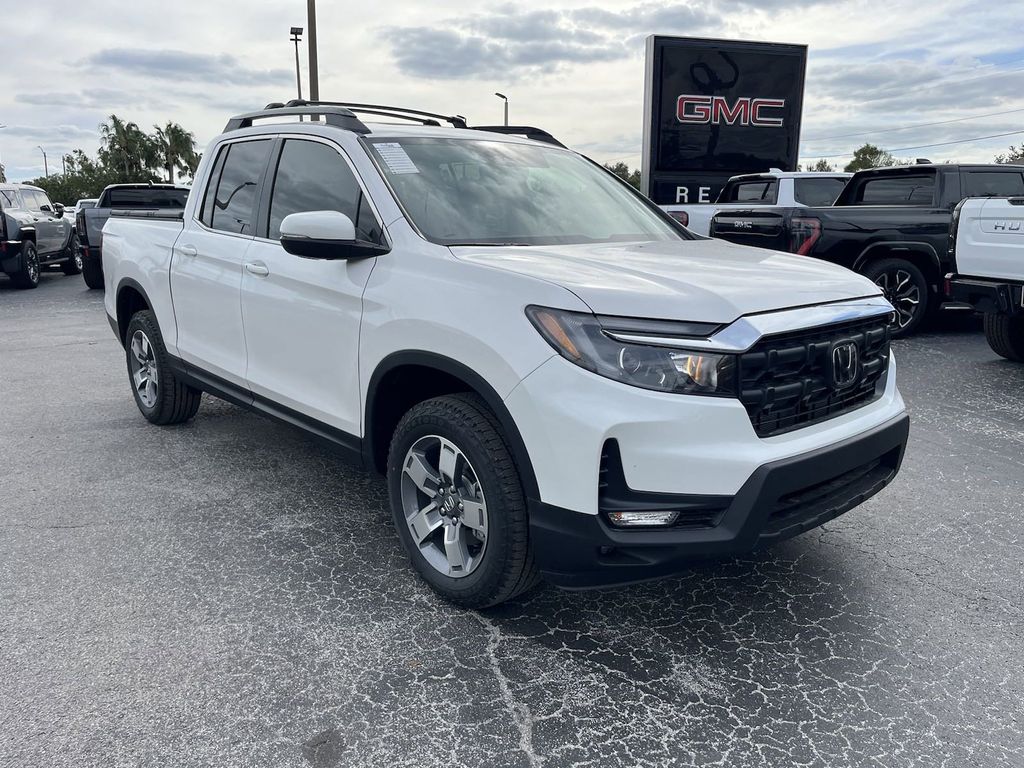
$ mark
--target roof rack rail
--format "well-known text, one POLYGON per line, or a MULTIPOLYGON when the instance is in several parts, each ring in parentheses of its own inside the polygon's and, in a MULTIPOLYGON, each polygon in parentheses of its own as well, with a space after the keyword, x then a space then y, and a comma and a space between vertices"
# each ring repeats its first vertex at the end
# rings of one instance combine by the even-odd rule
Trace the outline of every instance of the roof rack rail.
POLYGON ((542 129, 530 126, 471 126, 472 130, 484 131, 510 135, 522 136, 529 139, 558 146, 563 148, 567 148, 550 133, 542 129))
POLYGON ((351 110, 330 105, 322 107, 290 102, 285 104, 275 102, 267 105, 264 109, 235 116, 228 121, 225 127, 225 132, 251 127, 254 120, 259 119, 284 116, 315 115, 323 115, 325 123, 363 134, 371 132, 351 110))
POLYGON ((459 115, 445 115, 418 110, 384 105, 348 102, 316 101, 301 100, 295 99, 286 103, 284 107, 303 106, 314 106, 321 105, 345 108, 353 112, 378 115, 414 121, 426 125, 440 126, 440 121, 448 123, 457 128, 467 128, 466 117, 459 115))

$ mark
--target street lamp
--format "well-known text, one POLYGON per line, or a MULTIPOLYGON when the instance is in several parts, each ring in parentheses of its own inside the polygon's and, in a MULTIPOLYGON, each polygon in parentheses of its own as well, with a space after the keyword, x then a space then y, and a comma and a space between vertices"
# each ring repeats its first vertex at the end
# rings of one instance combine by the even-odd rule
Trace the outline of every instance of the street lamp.
POLYGON ((41 152, 43 156, 44 162, 44 169, 45 177, 48 178, 48 165, 47 156, 45 150, 41 146, 37 145, 37 147, 41 152))
MULTIPOLYGON (((302 100, 302 93, 300 69, 299 44, 303 31, 302 27, 294 26, 290 28, 291 39, 294 43, 295 51, 295 62, 298 100, 302 100)), ((302 116, 300 115, 298 120, 302 121, 302 116)))
POLYGON ((495 92, 494 95, 498 97, 504 101, 504 124, 506 127, 509 125, 508 110, 508 97, 501 93, 495 92))

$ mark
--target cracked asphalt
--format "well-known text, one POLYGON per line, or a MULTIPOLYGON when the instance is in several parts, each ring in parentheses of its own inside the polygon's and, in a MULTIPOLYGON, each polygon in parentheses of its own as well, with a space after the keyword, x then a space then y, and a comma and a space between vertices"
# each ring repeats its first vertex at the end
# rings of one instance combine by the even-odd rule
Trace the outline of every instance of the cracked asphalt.
POLYGON ((947 316, 939 330, 896 344, 901 387, 912 411, 912 437, 902 474, 882 495, 820 529, 753 556, 701 567, 663 582, 606 592, 568 593, 545 587, 516 603, 478 615, 442 603, 406 569, 389 523, 383 481, 340 464, 334 455, 297 432, 207 397, 194 423, 175 428, 153 428, 140 417, 129 393, 122 353, 106 324, 100 293, 87 291, 81 279, 48 274, 36 291, 17 291, 0 281, 0 764, 16 766, 729 766, 984 767, 1024 765, 1024 622, 1021 584, 1024 567, 1024 370, 991 354, 973 317, 947 316))

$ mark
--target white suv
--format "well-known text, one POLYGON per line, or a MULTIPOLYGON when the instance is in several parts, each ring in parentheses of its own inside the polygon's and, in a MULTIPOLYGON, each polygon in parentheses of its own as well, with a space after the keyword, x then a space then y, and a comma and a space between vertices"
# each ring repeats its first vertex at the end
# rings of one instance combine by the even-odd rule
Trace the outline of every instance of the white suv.
POLYGON ((203 391, 306 429, 370 469, 386 473, 396 529, 414 567, 442 596, 472 608, 497 604, 529 588, 541 577, 566 588, 619 584, 666 575, 702 558, 741 552, 802 532, 847 511, 884 487, 899 469, 909 424, 896 383, 887 330, 892 308, 868 279, 821 261, 696 238, 618 178, 535 129, 471 129, 461 119, 391 108, 323 103, 278 105, 233 119, 205 153, 185 211, 115 212, 104 231, 105 300, 112 327, 124 346, 133 395, 146 419, 161 425, 194 417, 203 391), (359 111, 421 121, 415 126, 362 122, 359 111), (281 122, 296 115, 319 115, 320 122, 281 122))

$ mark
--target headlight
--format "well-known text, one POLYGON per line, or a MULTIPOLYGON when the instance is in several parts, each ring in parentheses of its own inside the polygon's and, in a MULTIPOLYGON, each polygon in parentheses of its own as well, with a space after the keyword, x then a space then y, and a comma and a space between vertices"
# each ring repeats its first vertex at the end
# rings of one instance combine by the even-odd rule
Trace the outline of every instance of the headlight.
POLYGON ((736 358, 731 355, 619 342, 607 335, 597 315, 532 306, 525 310, 532 323, 557 352, 570 361, 597 374, 635 386, 663 392, 725 396, 736 396, 736 358))

